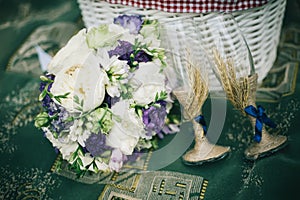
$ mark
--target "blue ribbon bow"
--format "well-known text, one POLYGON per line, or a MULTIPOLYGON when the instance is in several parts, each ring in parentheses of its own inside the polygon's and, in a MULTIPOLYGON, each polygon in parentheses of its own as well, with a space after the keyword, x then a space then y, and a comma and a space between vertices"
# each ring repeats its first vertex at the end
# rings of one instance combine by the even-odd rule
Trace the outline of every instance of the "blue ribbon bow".
POLYGON ((258 142, 258 144, 261 140, 262 136, 262 132, 263 124, 265 124, 272 128, 276 128, 276 124, 269 118, 267 116, 265 113, 265 109, 261 106, 257 106, 257 110, 254 106, 250 105, 251 106, 247 106, 244 110, 246 113, 255 118, 256 118, 255 131, 254 141, 258 142))
POLYGON ((204 135, 206 135, 207 131, 207 126, 203 115, 199 115, 193 119, 198 123, 201 124, 204 132, 204 135))

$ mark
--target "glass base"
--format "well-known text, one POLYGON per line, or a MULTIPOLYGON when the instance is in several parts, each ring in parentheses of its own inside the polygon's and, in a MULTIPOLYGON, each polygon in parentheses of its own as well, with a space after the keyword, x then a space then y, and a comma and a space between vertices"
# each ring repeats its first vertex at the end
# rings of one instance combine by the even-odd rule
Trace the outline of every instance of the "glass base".
POLYGON ((287 143, 287 136, 277 135, 272 136, 274 135, 265 134, 267 135, 263 135, 262 140, 260 143, 253 143, 245 150, 244 154, 246 159, 251 160, 255 160, 260 158, 265 157, 272 154, 285 147, 287 143))
POLYGON ((230 147, 226 147, 214 144, 211 144, 204 136, 200 141, 195 144, 194 148, 187 152, 182 158, 184 164, 189 165, 201 165, 204 163, 208 162, 212 162, 223 159, 224 158, 230 153, 230 147))

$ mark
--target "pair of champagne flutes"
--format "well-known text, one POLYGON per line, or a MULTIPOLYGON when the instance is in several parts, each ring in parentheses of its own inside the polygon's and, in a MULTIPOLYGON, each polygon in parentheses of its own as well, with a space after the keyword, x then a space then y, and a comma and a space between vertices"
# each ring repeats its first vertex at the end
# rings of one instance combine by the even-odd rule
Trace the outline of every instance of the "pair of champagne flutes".
MULTIPOLYGON (((195 139, 194 147, 182 156, 184 163, 191 165, 198 165, 206 162, 215 161, 226 157, 230 151, 230 147, 219 145, 215 142, 208 139, 209 129, 205 121, 205 115, 202 111, 202 107, 208 96, 210 91, 215 90, 221 90, 225 91, 226 97, 233 105, 238 110, 248 117, 253 127, 253 132, 248 134, 253 134, 253 141, 244 152, 245 157, 250 160, 255 160, 270 154, 278 150, 286 144, 287 138, 286 136, 271 134, 266 130, 266 125, 275 128, 276 124, 267 116, 263 106, 256 106, 257 72, 256 74, 251 52, 246 41, 234 17, 230 14, 217 13, 195 17, 186 17, 169 19, 161 23, 161 35, 163 47, 166 49, 168 64, 172 65, 171 70, 167 74, 170 83, 173 89, 173 93, 178 100, 182 107, 183 119, 192 123, 195 139)), ((210 124, 219 122, 210 121, 210 124)))

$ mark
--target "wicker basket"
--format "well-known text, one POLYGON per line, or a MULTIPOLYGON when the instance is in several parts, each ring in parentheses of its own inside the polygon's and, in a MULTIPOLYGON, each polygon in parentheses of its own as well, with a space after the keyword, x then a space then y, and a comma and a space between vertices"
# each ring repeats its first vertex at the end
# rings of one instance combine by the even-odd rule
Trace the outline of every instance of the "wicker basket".
MULTIPOLYGON (((241 11, 236 11, 232 13, 239 25, 246 39, 252 54, 256 71, 259 75, 258 79, 258 83, 261 83, 268 73, 275 61, 277 53, 277 48, 279 41, 281 30, 286 4, 286 0, 271 0, 263 6, 241 11)), ((104 1, 90 0, 78 0, 79 5, 85 25, 87 28, 101 24, 108 23, 112 23, 114 18, 122 14, 135 14, 142 15, 151 19, 155 19, 162 23, 175 20, 181 20, 193 18, 193 19, 202 18, 204 14, 188 13, 171 13, 149 9, 144 9, 116 4, 111 4, 104 1)), ((220 90, 221 88, 219 83, 216 80, 210 84, 210 90, 220 90)), ((184 29, 186 31, 196 31, 191 28, 184 29)), ((216 79, 215 77, 209 77, 210 81, 216 79)))

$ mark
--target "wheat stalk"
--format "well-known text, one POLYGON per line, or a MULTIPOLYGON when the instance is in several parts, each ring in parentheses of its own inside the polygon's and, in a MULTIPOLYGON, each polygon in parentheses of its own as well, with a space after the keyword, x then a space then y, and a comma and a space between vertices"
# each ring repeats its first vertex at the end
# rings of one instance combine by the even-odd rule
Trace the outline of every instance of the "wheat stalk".
POLYGON ((219 53, 215 48, 213 51, 216 67, 217 74, 219 78, 226 93, 228 100, 230 100, 234 107, 239 110, 243 112, 244 112, 244 108, 248 105, 249 96, 251 95, 250 84, 249 77, 242 77, 238 79, 237 80, 236 73, 236 66, 234 66, 233 62, 230 58, 225 61, 222 59, 219 53))
POLYGON ((189 119, 192 119, 201 113, 201 109, 208 95, 208 87, 207 83, 201 75, 200 67, 196 66, 200 64, 198 63, 193 63, 191 60, 191 56, 188 50, 187 52, 186 67, 186 71, 188 75, 188 81, 190 90, 188 91, 186 99, 184 105, 185 112, 189 119))

